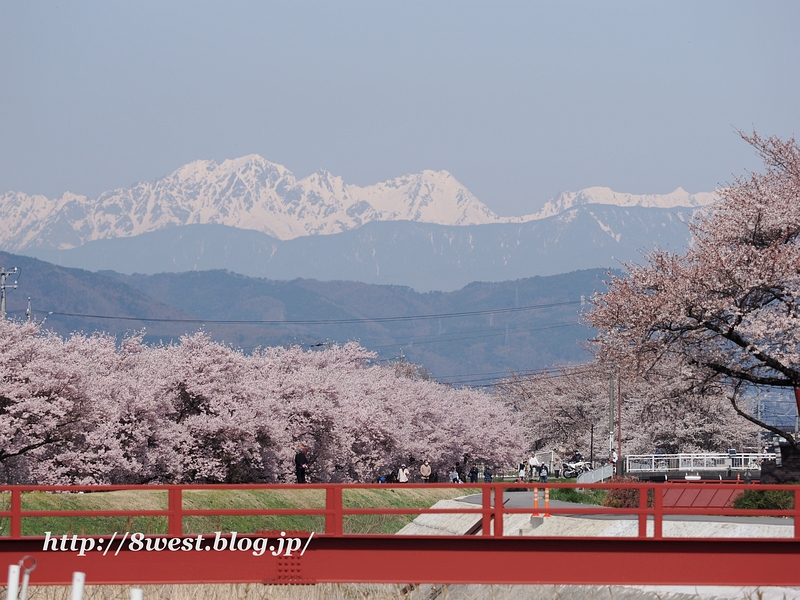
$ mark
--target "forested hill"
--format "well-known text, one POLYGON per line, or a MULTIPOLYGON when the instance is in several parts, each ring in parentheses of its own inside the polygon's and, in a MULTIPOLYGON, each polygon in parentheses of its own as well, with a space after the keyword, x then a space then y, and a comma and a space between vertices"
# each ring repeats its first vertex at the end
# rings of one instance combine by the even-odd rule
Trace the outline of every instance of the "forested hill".
POLYGON ((18 289, 6 292, 9 316, 23 319, 29 295, 38 321, 50 312, 45 325, 63 336, 73 331, 105 331, 120 337, 132 331, 145 329, 147 342, 170 342, 186 332, 202 328, 214 338, 249 351, 258 346, 300 344, 308 348, 355 339, 380 354, 382 360, 404 360, 422 365, 436 378, 448 382, 480 385, 509 371, 534 370, 555 364, 583 362, 589 358, 583 346, 593 332, 578 322, 582 298, 604 287, 605 272, 598 269, 494 283, 476 282, 454 292, 417 293, 410 288, 339 281, 325 282, 314 280, 273 281, 221 271, 206 271, 149 275, 122 275, 111 272, 92 272, 61 267, 31 258, 0 253, 0 265, 22 267, 18 289), (241 321, 268 321, 264 323, 245 323, 241 321), (218 323, 213 321, 240 321, 236 323, 218 323))

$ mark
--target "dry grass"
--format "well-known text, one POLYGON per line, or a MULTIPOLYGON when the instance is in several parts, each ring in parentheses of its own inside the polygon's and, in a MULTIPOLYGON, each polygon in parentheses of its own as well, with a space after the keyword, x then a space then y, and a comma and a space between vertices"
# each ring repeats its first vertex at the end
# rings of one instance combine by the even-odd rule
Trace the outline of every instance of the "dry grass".
MULTIPOLYGON (((130 596, 130 587, 139 587, 144 590, 144 600, 318 600, 329 599, 334 600, 357 599, 404 598, 411 600, 411 596, 402 596, 401 586, 389 585, 349 585, 323 584, 312 586, 267 586, 259 584, 231 584, 211 585, 202 585, 124 586, 86 586, 84 593, 84 600, 127 600, 130 596)), ((29 600, 70 600, 70 587, 46 586, 30 588, 28 596, 29 600)))
MULTIPOLYGON (((790 599, 799 597, 793 590, 762 588, 735 589, 730 587, 721 594, 718 588, 712 595, 687 593, 666 588, 644 590, 633 587, 609 586, 521 585, 423 585, 417 587, 375 584, 322 584, 306 586, 276 586, 256 584, 234 584, 208 585, 180 585, 142 586, 145 600, 382 600, 552 600, 685 600, 697 598, 721 600, 734 598, 738 600, 790 599)), ((84 600, 127 600, 130 596, 130 586, 86 586, 84 593, 84 600)), ((29 600, 70 600, 69 587, 34 587, 29 590, 29 600)), ((1 588, 3 598, 5 590, 1 588)))

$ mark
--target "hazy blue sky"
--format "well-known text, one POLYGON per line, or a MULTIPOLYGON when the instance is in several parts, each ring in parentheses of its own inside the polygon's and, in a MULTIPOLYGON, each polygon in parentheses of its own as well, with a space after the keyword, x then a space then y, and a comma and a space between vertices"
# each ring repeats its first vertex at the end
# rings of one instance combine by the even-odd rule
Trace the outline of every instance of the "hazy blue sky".
POLYGON ((507 215, 529 213, 558 192, 597 185, 634 193, 666 193, 681 185, 690 192, 707 191, 758 164, 750 148, 733 133, 738 128, 786 137, 800 133, 800 2, 579 2, 297 2, 26 2, 0 0, 0 189, 56 196, 67 190, 88 195, 165 175, 186 162, 203 158, 219 160, 255 153, 286 166, 299 177, 324 168, 352 183, 367 184, 424 169, 447 169, 496 212, 507 215))

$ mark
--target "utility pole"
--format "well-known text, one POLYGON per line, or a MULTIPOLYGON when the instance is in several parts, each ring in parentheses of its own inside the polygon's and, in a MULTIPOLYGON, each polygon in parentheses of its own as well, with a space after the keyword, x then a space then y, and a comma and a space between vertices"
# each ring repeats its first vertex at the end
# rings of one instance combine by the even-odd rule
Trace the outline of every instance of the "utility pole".
POLYGON ((12 268, 10 271, 6 271, 5 267, 0 267, 0 320, 5 320, 6 316, 6 288, 16 289, 19 275, 20 269, 16 267, 12 268), (12 284, 7 284, 7 278, 10 276, 16 276, 12 284))
POLYGON ((762 419, 762 405, 761 394, 761 390, 760 386, 757 390, 757 418, 760 422, 762 419))
POLYGON ((613 450, 614 424, 614 377, 612 373, 609 382, 609 406, 608 439, 608 454, 613 450))
POLYGON ((617 453, 618 465, 618 471, 617 475, 622 475, 622 445, 621 447, 622 439, 622 407, 621 384, 621 376, 618 377, 617 386, 618 408, 617 413, 618 435, 617 444, 618 448, 617 453))

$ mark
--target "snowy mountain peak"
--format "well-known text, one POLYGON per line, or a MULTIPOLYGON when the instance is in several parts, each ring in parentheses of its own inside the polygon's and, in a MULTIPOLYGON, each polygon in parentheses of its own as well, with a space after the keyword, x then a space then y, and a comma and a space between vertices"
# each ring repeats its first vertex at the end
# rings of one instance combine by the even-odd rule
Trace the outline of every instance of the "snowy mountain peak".
POLYGON ((8 250, 31 248, 73 248, 94 240, 135 236, 169 227, 193 224, 220 224, 238 228, 256 230, 282 240, 311 235, 334 234, 359 227, 371 221, 411 221, 441 225, 462 226, 496 223, 520 223, 553 216, 581 205, 604 204, 666 208, 703 206, 714 201, 714 194, 689 194, 680 188, 669 194, 640 196, 619 193, 600 187, 559 194, 536 213, 522 217, 499 217, 473 195, 450 172, 427 170, 363 187, 346 183, 341 177, 322 169, 298 181, 286 167, 252 154, 218 163, 212 160, 195 160, 156 181, 108 191, 93 199, 69 193, 55 199, 12 192, 0 195, 0 246, 8 250))
POLYGON ((180 167, 169 175, 155 181, 105 192, 94 199, 67 193, 56 199, 10 192, 0 196, 0 245, 10 250, 34 247, 72 248, 93 240, 133 236, 167 227, 191 224, 221 224, 244 229, 254 229, 283 240, 309 235, 332 234, 355 228, 374 220, 407 220, 446 225, 470 225, 497 222, 498 218, 449 173, 433 171, 412 174, 364 187, 348 184, 340 177, 324 169, 299 180, 285 167, 253 154, 216 163, 212 160, 197 160, 180 167))
POLYGON ((606 187, 592 187, 576 192, 563 192, 545 204, 540 211, 522 218, 524 220, 532 220, 550 217, 559 214, 577 206, 594 204, 613 205, 622 207, 669 208, 685 207, 689 208, 706 206, 716 201, 718 196, 714 192, 706 193, 690 194, 680 187, 671 193, 660 195, 638 195, 616 192, 606 187))

